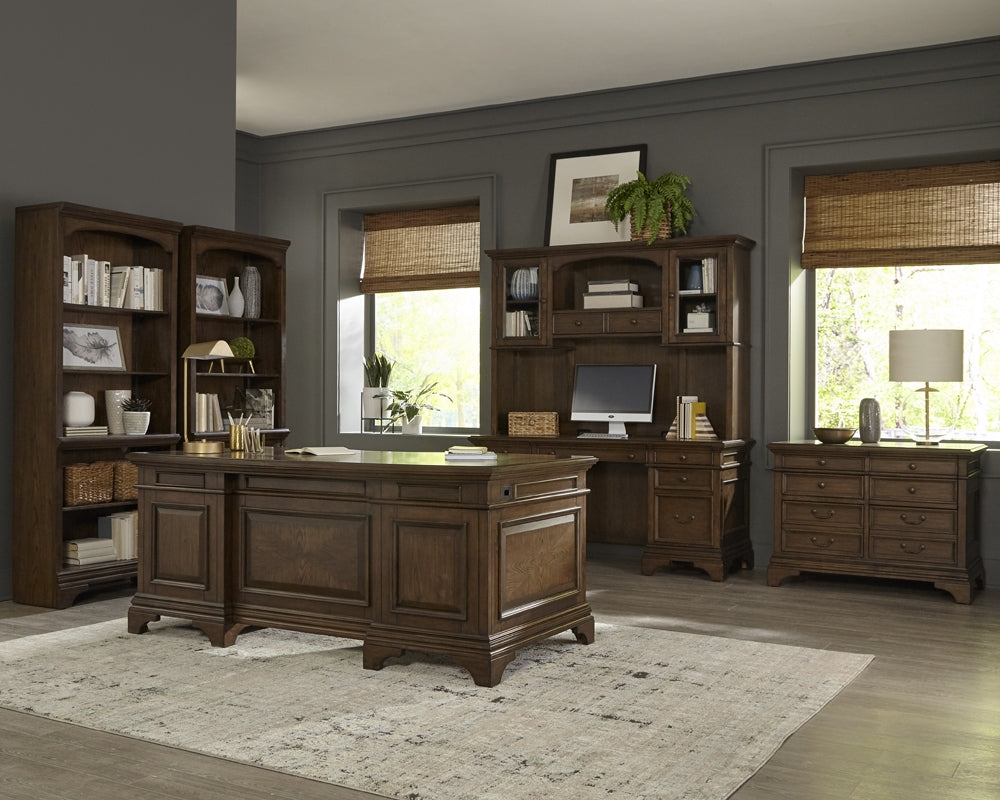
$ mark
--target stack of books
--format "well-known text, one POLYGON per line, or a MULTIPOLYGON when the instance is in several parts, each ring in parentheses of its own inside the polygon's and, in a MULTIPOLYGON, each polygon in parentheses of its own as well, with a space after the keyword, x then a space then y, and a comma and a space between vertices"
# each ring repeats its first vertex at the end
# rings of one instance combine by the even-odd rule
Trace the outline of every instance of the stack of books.
POLYGON ((495 452, 489 451, 487 447, 481 446, 453 446, 445 452, 445 459, 451 461, 473 461, 496 460, 497 456, 495 452))
POLYGON ((93 436, 108 435, 109 431, 107 425, 93 425, 89 426, 65 426, 64 431, 65 436, 93 436))
POLYGON ((629 279, 617 279, 602 281, 588 281, 587 291, 583 295, 583 309, 610 308, 643 308, 643 298, 639 291, 638 283, 629 279))
POLYGON ((98 518, 98 525, 99 541, 110 543, 116 560, 125 560, 138 558, 138 510, 131 510, 98 518))
POLYGON ((114 544, 111 539, 93 538, 82 538, 64 542, 64 561, 66 565, 76 566, 115 561, 117 557, 114 544))
POLYGON ((697 396, 680 395, 676 397, 677 414, 666 436, 667 439, 690 440, 717 440, 718 438, 706 414, 706 403, 698 400, 697 396))
POLYGON ((112 266, 110 262, 93 258, 85 253, 63 256, 63 301, 69 303, 142 310, 163 310, 163 269, 140 266, 112 266))

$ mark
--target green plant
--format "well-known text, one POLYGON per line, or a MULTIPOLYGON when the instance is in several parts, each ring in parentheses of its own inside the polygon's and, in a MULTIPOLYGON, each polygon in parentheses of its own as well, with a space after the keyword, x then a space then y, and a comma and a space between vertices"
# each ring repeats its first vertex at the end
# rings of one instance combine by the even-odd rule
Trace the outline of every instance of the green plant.
POLYGON ((230 348, 233 350, 234 357, 242 359, 252 359, 255 355, 255 347, 253 343, 248 337, 240 336, 229 341, 230 348))
POLYGON ((122 401, 121 407, 123 411, 130 411, 139 412, 148 411, 151 406, 151 401, 147 399, 139 397, 131 397, 122 401))
POLYGON ((685 234, 695 213, 695 208, 685 192, 691 180, 686 176, 671 172, 664 173, 652 181, 648 181, 642 172, 638 170, 637 179, 619 185, 609 192, 605 206, 605 213, 616 227, 631 213, 634 230, 648 232, 647 244, 651 244, 656 240, 660 225, 667 215, 668 207, 671 217, 671 230, 678 234, 685 234))
POLYGON ((435 390, 439 383, 425 381, 419 389, 390 389, 383 396, 389 399, 386 409, 388 414, 388 419, 382 430, 386 430, 396 423, 402 421, 410 422, 425 410, 441 410, 429 402, 431 397, 441 397, 451 402, 451 397, 435 390))
POLYGON ((365 385, 371 387, 387 387, 394 364, 388 357, 380 353, 375 353, 364 358, 365 385))

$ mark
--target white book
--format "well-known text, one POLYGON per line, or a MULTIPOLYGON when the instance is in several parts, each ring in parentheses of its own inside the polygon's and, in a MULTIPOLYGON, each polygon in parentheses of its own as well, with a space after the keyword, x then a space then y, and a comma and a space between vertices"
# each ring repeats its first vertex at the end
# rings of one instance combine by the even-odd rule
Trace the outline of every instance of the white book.
POLYGON ((588 292, 594 293, 603 292, 639 292, 639 287, 638 283, 629 279, 616 279, 618 280, 588 281, 588 292))
POLYGON ((131 268, 127 266, 117 266, 112 268, 111 273, 111 307, 123 308, 124 306, 129 287, 129 280, 131 268))
POLYGON ((110 261, 97 261, 98 298, 99 302, 96 304, 106 307, 111 306, 111 279, 112 269, 110 261))
POLYGON ((76 284, 73 295, 73 302, 79 304, 85 304, 87 295, 87 283, 86 266, 89 259, 88 255, 84 253, 72 255, 71 260, 78 263, 74 268, 76 284))
POLYGON ((71 256, 63 256, 63 303, 73 303, 73 261, 71 256))
POLYGON ((145 308, 144 297, 144 269, 140 266, 133 266, 130 271, 131 275, 130 286, 130 300, 127 307, 137 310, 141 310, 145 308))
POLYGON ((583 294, 583 309, 608 308, 643 308, 643 296, 632 292, 601 292, 591 293, 583 294))

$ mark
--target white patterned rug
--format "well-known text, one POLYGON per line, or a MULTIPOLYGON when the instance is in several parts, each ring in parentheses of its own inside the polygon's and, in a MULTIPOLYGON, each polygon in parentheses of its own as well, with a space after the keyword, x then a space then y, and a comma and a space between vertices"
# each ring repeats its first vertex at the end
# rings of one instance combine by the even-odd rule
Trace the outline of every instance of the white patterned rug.
POLYGON ((785 740, 868 666, 869 656, 629 627, 598 625, 595 643, 585 647, 567 633, 521 650, 496 688, 477 687, 465 670, 421 654, 390 660, 381 671, 362 670, 358 641, 274 630, 246 631, 232 648, 212 649, 204 635, 176 619, 152 624, 148 635, 128 635, 124 619, 0 643, 0 706, 406 800, 515 800, 531 798, 586 800, 590 798, 720 800, 727 797, 764 764, 785 740))

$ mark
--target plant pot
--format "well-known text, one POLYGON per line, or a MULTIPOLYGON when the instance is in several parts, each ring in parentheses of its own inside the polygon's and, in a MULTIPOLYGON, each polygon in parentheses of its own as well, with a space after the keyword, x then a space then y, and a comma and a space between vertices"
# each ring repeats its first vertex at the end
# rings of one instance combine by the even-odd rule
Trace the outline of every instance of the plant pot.
POLYGON ((407 420, 404 416, 401 423, 401 432, 404 434, 420 435, 422 432, 422 415, 416 415, 411 420, 407 420))
POLYGON ((385 409, 388 390, 384 387, 373 387, 365 386, 362 391, 362 418, 369 419, 382 419, 386 418, 386 413, 385 409))
MULTIPOLYGON (((672 232, 672 215, 671 210, 668 206, 665 210, 665 215, 659 226, 656 239, 670 239, 672 232)), ((644 226, 641 231, 637 230, 634 220, 630 218, 631 241, 648 241, 650 234, 648 227, 644 226)))
POLYGON ((150 421, 151 412, 147 411, 123 411, 122 414, 125 435, 143 435, 147 432, 150 421))

